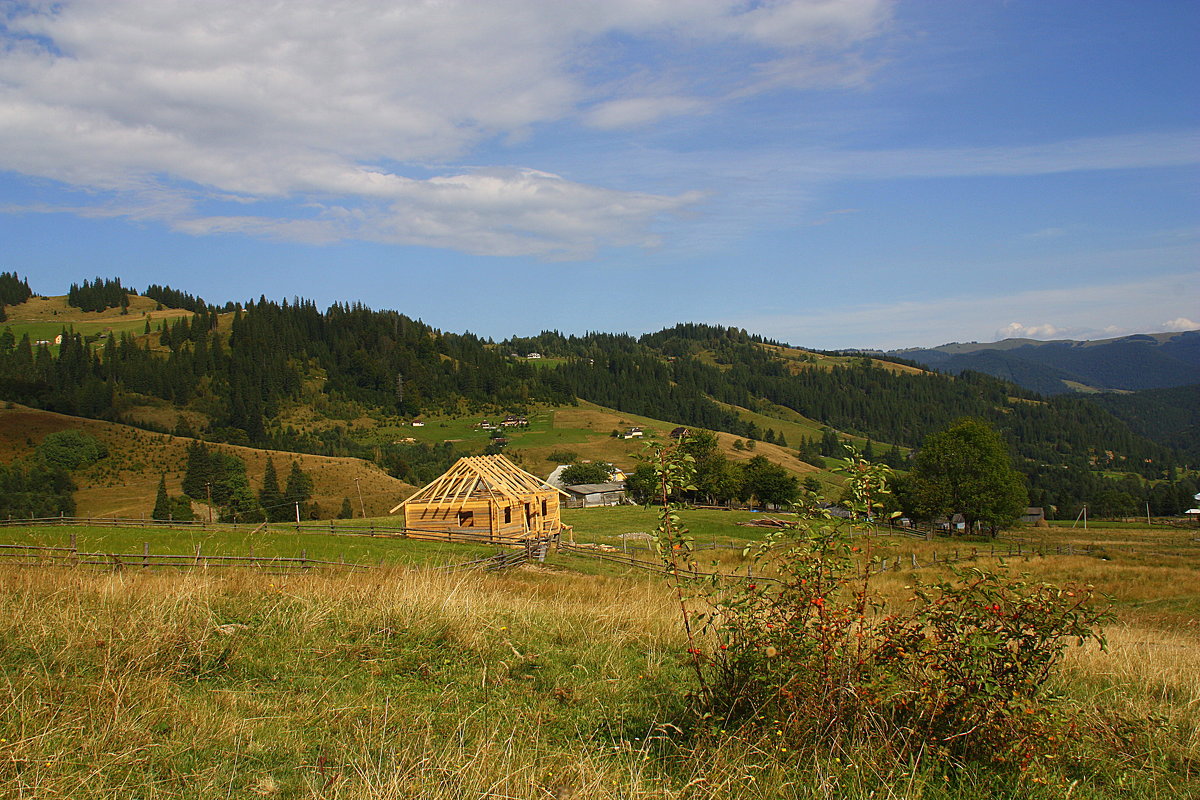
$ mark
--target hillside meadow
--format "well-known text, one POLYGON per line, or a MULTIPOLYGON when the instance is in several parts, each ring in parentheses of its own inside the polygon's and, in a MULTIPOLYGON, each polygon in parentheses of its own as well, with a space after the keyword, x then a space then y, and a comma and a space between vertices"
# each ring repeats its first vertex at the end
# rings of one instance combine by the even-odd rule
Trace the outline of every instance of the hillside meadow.
MULTIPOLYGON (((112 516, 136 519, 150 517, 160 477, 165 474, 169 493, 180 495, 190 438, 155 432, 109 422, 64 415, 10 403, 0 406, 0 460, 8 461, 31 454, 46 435, 63 430, 78 430, 95 437, 107 447, 110 455, 93 465, 73 473, 72 478, 79 488, 75 495, 78 517, 112 516)), ((334 516, 346 497, 352 499, 356 512, 359 507, 358 490, 361 486, 363 504, 371 516, 383 515, 415 488, 391 477, 372 462, 352 458, 319 456, 220 444, 210 445, 240 457, 247 465, 247 476, 254 487, 260 486, 268 457, 273 459, 278 473, 285 477, 293 460, 312 476, 314 485, 313 501, 324 517, 334 516)))
MULTIPOLYGON (((44 297, 36 294, 24 302, 7 308, 8 320, 0 324, 0 329, 9 328, 17 340, 27 334, 32 341, 52 341, 65 330, 78 333, 86 337, 100 337, 100 343, 110 334, 119 338, 123 332, 141 336, 148 320, 153 331, 164 322, 191 317, 191 312, 181 309, 163 308, 153 299, 129 293, 128 313, 122 313, 120 308, 114 307, 98 312, 85 312, 68 304, 66 295, 44 297)), ((57 346, 52 345, 51 350, 57 354, 57 346)))
MULTIPOLYGON (((0 796, 51 798, 139 797, 420 798, 1173 798, 1200 792, 1200 639, 1196 612, 1200 597, 1200 543, 1190 530, 1134 528, 1050 529, 1019 531, 1051 555, 1012 558, 1012 568, 1055 583, 1088 580, 1113 596, 1117 618, 1107 627, 1108 649, 1072 648, 1053 682, 1074 733, 1024 770, 911 754, 899 760, 879 741, 849 752, 832 745, 798 760, 762 729, 731 729, 697 720, 687 709, 693 685, 676 600, 656 575, 578 556, 552 553, 546 562, 495 574, 435 572, 419 565, 465 558, 467 551, 418 552, 430 543, 365 539, 355 546, 390 565, 361 574, 335 570, 286 577, 252 570, 93 573, 77 569, 0 566, 0 664, 0 796)), ((629 507, 570 511, 578 540, 621 546, 620 534, 653 530, 654 512, 629 507)), ((755 516, 738 512, 692 511, 683 517, 701 542, 748 543, 762 531, 731 524, 755 516)), ((878 543, 925 561, 989 543, 888 537, 878 543)), ((881 594, 902 603, 913 580, 934 580, 942 568, 889 572, 873 579, 881 594)), ((130 550, 155 531, 76 530, 79 542, 130 550)), ((6 529, 0 535, 5 542, 61 539, 66 529, 6 529)), ((154 546, 188 552, 194 533, 164 531, 154 546)), ((276 528, 277 552, 320 546, 276 528)), ((239 550, 248 542, 211 532, 203 547, 239 550)), ((718 559, 724 569, 741 569, 740 550, 721 550, 718 559)))

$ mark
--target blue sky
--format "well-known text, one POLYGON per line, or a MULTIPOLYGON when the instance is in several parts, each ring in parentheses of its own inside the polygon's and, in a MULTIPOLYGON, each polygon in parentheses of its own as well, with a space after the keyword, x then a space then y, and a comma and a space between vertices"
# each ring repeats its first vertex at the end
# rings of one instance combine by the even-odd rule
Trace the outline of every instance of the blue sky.
POLYGON ((802 346, 887 348, 1006 337, 1085 338, 1199 327, 1200 5, 1184 2, 785 0, 609 0, 597 4, 532 0, 389 4, 292 0, 285 15, 259 2, 68 0, 61 2, 0 2, 0 207, 1 267, 29 277, 36 291, 58 295, 85 276, 118 276, 134 288, 162 282, 213 301, 300 296, 396 309, 440 327, 500 338, 555 329, 646 332, 684 320, 735 325, 802 346))

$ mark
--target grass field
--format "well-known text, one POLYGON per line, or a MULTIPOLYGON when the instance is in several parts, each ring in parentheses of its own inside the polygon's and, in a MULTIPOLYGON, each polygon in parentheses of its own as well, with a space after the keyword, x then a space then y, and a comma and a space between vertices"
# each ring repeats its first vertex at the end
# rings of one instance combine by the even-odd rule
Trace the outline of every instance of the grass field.
MULTIPOLYGON (((34 341, 52 341, 65 329, 87 337, 97 335, 105 338, 110 332, 119 338, 122 333, 143 334, 147 320, 154 329, 164 320, 191 316, 191 312, 180 309, 156 309, 157 303, 151 299, 131 294, 127 315, 118 308, 111 308, 101 312, 84 312, 68 305, 66 296, 42 297, 35 295, 24 303, 6 308, 8 320, 0 324, 0 328, 9 327, 18 341, 25 333, 34 341)), ((57 353, 57 346, 52 346, 51 351, 57 353)))
POLYGON ((315 560, 374 565, 438 565, 461 562, 495 553, 498 548, 471 544, 433 542, 353 535, 336 535, 336 526, 328 532, 297 531, 288 525, 273 525, 257 530, 257 526, 246 526, 237 530, 190 527, 156 527, 151 523, 146 527, 121 528, 81 525, 71 525, 35 528, 17 527, 0 528, 0 543, 64 548, 73 544, 80 552, 127 554, 142 554, 144 544, 152 554, 188 555, 199 552, 211 556, 243 556, 297 558, 303 556, 315 560))
MULTIPOLYGON (((1200 792, 1200 631, 1196 626, 1200 584, 1200 545, 1186 531, 1052 528, 1019 532, 1041 537, 1041 547, 1070 543, 1086 554, 1020 560, 1016 567, 1046 580, 1090 579, 1115 596, 1119 615, 1108 631, 1110 650, 1072 650, 1057 683, 1071 713, 1093 734, 1066 742, 1033 771, 1005 770, 932 758, 893 764, 875 750, 818 753, 799 762, 769 741, 696 728, 685 709, 691 682, 676 602, 656 577, 611 565, 576 570, 565 556, 499 575, 433 573, 401 566, 359 574, 268 576, 246 570, 102 575, 66 569, 0 569, 0 796, 51 798, 564 798, 914 798, 1177 798, 1200 792)), ((621 533, 653 530, 653 511, 625 507, 568 511, 578 539, 613 543, 621 533)), ((760 531, 735 526, 748 512, 690 511, 683 518, 701 541, 755 539, 760 531)), ((365 540, 363 556, 398 564, 441 559, 415 542, 365 540)), ((278 531, 254 541, 255 550, 326 552, 313 537, 278 531)), ((75 530, 80 543, 139 549, 145 531, 75 530)), ((987 547, 985 542, 895 540, 896 551, 987 547)), ((883 593, 898 596, 917 575, 907 571, 880 576, 883 593)), ((248 539, 210 534, 202 547, 245 551, 248 539)), ((196 532, 173 532, 155 540, 156 546, 191 549, 196 532)), ((68 536, 66 529, 6 530, 0 538, 68 536)))

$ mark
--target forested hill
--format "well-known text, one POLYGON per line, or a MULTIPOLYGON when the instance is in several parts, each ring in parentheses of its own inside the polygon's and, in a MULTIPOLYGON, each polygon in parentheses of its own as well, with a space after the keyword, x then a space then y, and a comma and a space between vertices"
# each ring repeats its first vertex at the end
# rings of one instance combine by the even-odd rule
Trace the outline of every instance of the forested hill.
MULTIPOLYGON (((264 299, 220 310, 186 293, 157 285, 146 291, 163 303, 187 304, 193 313, 90 341, 64 324, 61 345, 34 345, 29 336, 0 330, 0 398, 65 413, 120 420, 134 407, 147 404, 187 411, 210 440, 326 453, 331 445, 316 433, 293 431, 284 412, 300 404, 316 408, 339 402, 406 416, 436 412, 461 415, 499 410, 519 411, 536 403, 568 404, 579 398, 622 411, 755 438, 776 438, 734 406, 769 416, 781 406, 842 432, 910 448, 961 416, 984 417, 1005 433, 1028 475, 1049 474, 1058 466, 1075 466, 1074 476, 1103 467, 1158 477, 1177 456, 1171 447, 1149 440, 1105 408, 1078 396, 1046 398, 1002 380, 973 371, 951 376, 864 357, 840 357, 791 349, 738 329, 687 323, 640 337, 602 332, 572 337, 553 332, 494 344, 469 333, 446 333, 396 311, 376 311, 360 305, 335 304, 322 312, 311 301, 275 302, 264 299), (536 361, 524 357, 535 351, 546 358, 536 361)), ((107 304, 119 282, 99 280, 84 287, 107 304)))

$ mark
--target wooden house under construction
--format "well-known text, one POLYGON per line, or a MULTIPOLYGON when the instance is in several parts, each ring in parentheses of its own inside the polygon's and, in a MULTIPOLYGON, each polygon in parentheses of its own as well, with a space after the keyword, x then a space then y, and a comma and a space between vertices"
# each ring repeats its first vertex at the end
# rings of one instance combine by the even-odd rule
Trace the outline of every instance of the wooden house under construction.
POLYGON ((464 533, 498 539, 528 538, 536 540, 561 534, 560 499, 563 493, 537 477, 521 469, 503 455, 461 457, 448 471, 392 509, 391 514, 404 509, 404 528, 420 532, 464 533))

